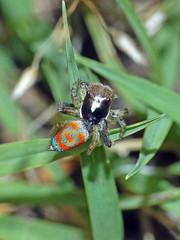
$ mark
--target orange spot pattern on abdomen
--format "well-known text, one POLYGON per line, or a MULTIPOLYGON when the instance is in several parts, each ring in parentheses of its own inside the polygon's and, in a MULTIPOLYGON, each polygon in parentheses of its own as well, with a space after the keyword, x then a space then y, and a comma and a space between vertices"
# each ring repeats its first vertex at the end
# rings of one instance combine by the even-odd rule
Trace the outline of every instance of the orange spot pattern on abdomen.
POLYGON ((67 133, 66 135, 66 139, 70 142, 74 141, 73 140, 73 137, 71 133, 67 133))
POLYGON ((78 125, 74 122, 71 122, 56 135, 56 141, 58 144, 60 149, 62 149, 64 151, 68 150, 77 146, 83 143, 84 143, 85 139, 83 133, 78 131, 82 131, 81 130, 78 125), (62 132, 64 131, 67 130, 67 132, 63 137, 63 133, 62 132), (72 146, 70 146, 70 141, 72 144, 72 146), (75 136, 77 137, 73 138, 73 135, 75 136), (67 145, 68 142, 68 147, 67 145))

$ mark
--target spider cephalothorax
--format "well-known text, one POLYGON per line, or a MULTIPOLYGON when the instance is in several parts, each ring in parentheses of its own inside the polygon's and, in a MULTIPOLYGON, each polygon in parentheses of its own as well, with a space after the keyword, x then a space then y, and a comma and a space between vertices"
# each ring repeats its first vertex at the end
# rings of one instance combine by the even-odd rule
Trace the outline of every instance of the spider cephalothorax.
MULTIPOLYGON (((52 141, 52 145, 48 146, 50 150, 63 151, 73 148, 88 140, 93 135, 93 141, 88 150, 88 154, 91 154, 93 150, 98 144, 101 132, 104 142, 107 147, 111 147, 112 143, 108 135, 108 127, 107 122, 113 123, 117 122, 121 125, 121 129, 120 138, 124 134, 126 125, 122 117, 128 113, 126 108, 119 110, 111 110, 111 104, 115 96, 115 91, 108 86, 100 83, 91 83, 88 87, 87 83, 78 80, 72 87, 71 95, 73 104, 65 103, 58 103, 58 110, 59 112, 75 116, 79 118, 79 120, 71 121, 68 125, 66 120, 65 124, 66 126, 53 137, 52 141)), ((56 124, 53 129, 59 128, 61 124, 56 124)))
POLYGON ((98 83, 91 83, 86 93, 86 95, 81 108, 80 111, 80 117, 84 119, 84 120, 93 124, 98 124, 103 118, 106 119, 108 115, 110 109, 111 103, 114 97, 115 92, 108 86, 98 83))

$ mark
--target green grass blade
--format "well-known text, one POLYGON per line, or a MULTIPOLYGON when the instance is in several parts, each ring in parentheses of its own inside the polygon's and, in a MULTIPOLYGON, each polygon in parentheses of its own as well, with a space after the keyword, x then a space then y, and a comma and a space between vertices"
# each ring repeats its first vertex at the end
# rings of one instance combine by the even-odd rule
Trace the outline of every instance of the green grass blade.
POLYGON ((124 69, 119 57, 118 56, 114 46, 113 45, 110 37, 106 30, 102 27, 102 25, 97 17, 92 12, 88 11, 86 11, 85 14, 85 21, 88 29, 90 33, 95 47, 99 58, 101 61, 109 65, 109 66, 113 66, 119 68, 124 69), (97 33, 98 31, 98 35, 97 33))
POLYGON ((16 204, 27 204, 31 206, 41 206, 53 204, 58 205, 68 206, 81 207, 86 207, 87 205, 84 192, 76 189, 69 189, 66 184, 65 186, 61 184, 59 186, 51 184, 36 184, 24 182, 20 182, 16 182, 0 183, 0 202, 2 203, 4 202, 16 204))
POLYGON ((165 48, 164 53, 161 60, 161 65, 163 76, 163 85, 164 85, 168 88, 172 89, 178 80, 179 69, 180 59, 180 43, 179 45, 180 40, 179 25, 178 26, 178 30, 176 26, 171 29, 171 32, 168 31, 170 31, 168 27, 167 28, 166 30, 167 34, 166 43, 167 41, 165 48), (171 36, 170 40, 169 38, 169 33, 171 36))
POLYGON ((37 140, 32 140, 5 144, 1 144, 0 147, 0 176, 9 174, 23 171, 32 168, 43 166, 49 163, 62 157, 72 155, 79 152, 87 150, 87 146, 85 145, 80 146, 80 148, 76 148, 71 150, 59 153, 50 151, 48 150, 48 146, 50 143, 50 139, 39 139, 37 140))
POLYGON ((148 81, 144 79, 127 74, 123 73, 117 69, 113 69, 109 67, 99 63, 96 61, 88 59, 83 57, 77 56, 78 62, 88 67, 109 80, 117 83, 124 89, 126 90, 135 97, 143 102, 149 106, 157 110, 158 111, 167 113, 168 117, 174 120, 178 123, 180 123, 180 113, 179 109, 180 103, 180 95, 177 94, 165 88, 154 83, 148 81))
POLYGON ((47 240, 51 239, 56 240, 62 239, 60 240, 83 240, 87 239, 87 238, 82 230, 78 228, 55 223, 49 221, 33 219, 29 220, 20 217, 12 216, 0 216, 0 238, 6 240, 18 240, 22 239, 31 240, 47 240))
POLYGON ((138 38, 148 55, 152 63, 154 71, 155 76, 156 74, 156 79, 157 81, 161 81, 161 70, 159 66, 159 55, 157 50, 153 44, 148 36, 144 27, 141 21, 135 11, 133 6, 132 5, 130 0, 116 0, 116 1, 120 6, 124 12, 131 26, 136 34, 138 38))
POLYGON ((119 207, 118 197, 113 175, 111 169, 110 162, 106 159, 106 155, 103 147, 96 148, 91 156, 89 156, 85 153, 81 153, 81 161, 83 178, 86 192, 89 209, 90 217, 92 226, 93 240, 108 240, 110 239, 117 240, 123 239, 123 226, 121 213, 119 207))
MULTIPOLYGON (((180 196, 180 190, 177 188, 173 188, 167 190, 150 194, 143 195, 129 196, 124 196, 120 197, 120 205, 121 205, 123 210, 134 210, 139 208, 153 206, 160 205, 164 207, 170 203, 177 201, 180 202, 179 198, 180 196)), ((175 205, 177 206, 176 209, 179 207, 179 204, 175 205)), ((165 210, 169 210, 171 209, 167 209, 165 210)))
POLYGON ((7 86, 4 78, 0 75, 0 121, 13 135, 18 136, 19 131, 18 118, 18 109, 14 102, 11 101, 10 96, 10 92, 7 86))
MULTIPOLYGON (((66 151, 58 153, 54 151, 53 152, 48 150, 48 146, 50 143, 50 139, 40 139, 36 140, 33 140, 21 142, 9 143, 0 145, 0 176, 9 174, 23 171, 29 169, 38 167, 43 166, 51 162, 66 156, 70 156, 74 154, 77 154, 86 150, 87 150, 92 140, 90 139, 85 143, 73 149, 66 151)), ((153 123, 161 119, 165 115, 160 115, 160 116, 144 121, 131 125, 127 126, 126 131, 123 137, 125 137, 135 133, 136 132, 141 130, 153 123)), ((110 138, 114 141, 119 140, 119 134, 121 129, 116 129, 110 130, 110 138)), ((100 144, 104 144, 102 140, 100 144)))
MULTIPOLYGON (((167 118, 166 118, 161 121, 153 125, 146 129, 143 139, 143 144, 137 163, 135 167, 126 177, 126 179, 130 178, 131 177, 135 174, 139 172, 154 156, 155 154, 161 146, 168 133, 171 128, 172 124, 173 123, 171 119, 167 118)), ((164 70, 163 73, 163 85, 167 87, 172 89, 173 86, 178 77, 179 68, 178 68, 180 61, 180 50, 178 33, 176 28, 172 28, 175 30, 173 35, 172 36, 171 40, 169 40, 169 35, 166 40, 167 44, 163 58, 161 63, 164 70)), ((158 113, 153 110, 149 110, 148 113, 148 117, 153 117, 157 115, 158 113)))
POLYGON ((52 178, 55 183, 57 183, 57 184, 69 189, 74 189, 74 184, 73 180, 69 177, 67 172, 63 169, 62 165, 57 162, 52 162, 54 163, 51 163, 45 166, 45 169, 50 173, 52 178))
MULTIPOLYGON (((158 150, 161 146, 170 129, 172 125, 172 121, 170 119, 166 118, 165 118, 160 122, 158 122, 152 125, 146 129, 143 139, 143 145, 141 150, 139 156, 138 160, 135 166, 131 172, 126 176, 126 179, 128 179, 140 171, 154 156, 158 150)), ((147 115, 150 117, 154 117, 158 114, 156 112, 152 111, 150 112, 152 113, 147 115)))
POLYGON ((64 0, 62 2, 62 3, 63 22, 64 22, 65 39, 66 47, 66 53, 68 69, 70 85, 71 88, 72 86, 72 84, 78 80, 79 76, 79 74, 78 69, 76 64, 73 50, 71 42, 70 37, 68 26, 67 18, 66 7, 64 0))

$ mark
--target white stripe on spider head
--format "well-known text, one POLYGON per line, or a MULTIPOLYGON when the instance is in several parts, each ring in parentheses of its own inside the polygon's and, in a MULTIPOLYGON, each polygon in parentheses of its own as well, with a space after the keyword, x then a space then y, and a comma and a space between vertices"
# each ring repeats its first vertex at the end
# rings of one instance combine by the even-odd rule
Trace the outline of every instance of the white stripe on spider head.
POLYGON ((92 104, 91 108, 91 112, 93 112, 98 108, 100 107, 102 101, 106 99, 107 98, 103 98, 99 96, 95 96, 95 97, 92 104))

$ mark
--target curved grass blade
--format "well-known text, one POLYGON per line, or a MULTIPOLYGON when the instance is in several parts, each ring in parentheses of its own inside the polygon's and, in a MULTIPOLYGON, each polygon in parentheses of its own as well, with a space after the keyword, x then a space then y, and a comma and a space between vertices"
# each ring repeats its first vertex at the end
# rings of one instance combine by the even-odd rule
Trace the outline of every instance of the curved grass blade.
POLYGON ((79 75, 78 69, 76 64, 73 50, 71 42, 70 37, 68 26, 67 18, 66 7, 64 0, 62 2, 62 7, 63 19, 64 25, 65 37, 66 53, 68 69, 69 76, 70 86, 72 89, 72 84, 78 80, 80 76, 79 75))
POLYGON ((180 113, 179 109, 180 103, 180 95, 177 94, 163 87, 151 82, 145 80, 139 77, 131 76, 133 75, 123 73, 117 69, 113 69, 98 62, 84 57, 77 56, 77 61, 82 64, 88 67, 99 74, 107 79, 116 83, 135 97, 145 103, 146 105, 155 109, 158 111, 167 113, 168 117, 174 120, 180 124, 180 113))
MULTIPOLYGON (((150 161, 161 146, 169 131, 170 130, 173 123, 171 119, 167 118, 165 118, 160 122, 153 125, 146 129, 143 139, 143 144, 137 163, 135 167, 126 177, 126 179, 130 178, 131 177, 138 172, 150 161)), ((167 40, 166 38, 167 45, 165 49, 165 53, 162 59, 161 64, 164 70, 166 70, 165 73, 163 70, 163 77, 164 81, 163 84, 167 87, 172 89, 175 82, 178 78, 179 65, 180 61, 180 54, 179 35, 176 28, 177 27, 173 28, 174 32, 173 32, 171 40, 169 38, 169 34, 167 40), (172 62, 173 67, 169 66, 172 62), (169 71, 167 72, 166 68, 169 71)), ((153 117, 157 115, 158 113, 153 110, 149 110, 148 113, 148 117, 153 117)))
POLYGON ((135 11, 130 0, 116 0, 116 1, 120 6, 124 12, 131 26, 136 34, 138 38, 148 55, 152 63, 154 71, 153 72, 155 75, 156 81, 160 81, 161 83, 161 69, 159 66, 159 55, 157 50, 148 36, 144 27, 141 21, 135 11))
MULTIPOLYGON (((89 145, 92 140, 90 139, 85 143, 73 149, 59 153, 50 151, 48 150, 48 146, 50 143, 50 139, 39 139, 37 140, 33 140, 21 142, 9 143, 0 145, 0 176, 9 174, 23 171, 29 169, 38 167, 43 166, 51 162, 64 157, 69 156, 83 152, 88 149, 89 145)), ((126 127, 126 131, 123 137, 129 136, 130 135, 145 128, 151 124, 159 120, 166 115, 162 114, 160 116, 137 123, 126 127)), ((110 130, 110 138, 114 141, 119 139, 120 128, 116 129, 110 130)), ((99 142, 102 146, 103 141, 99 142)))
POLYGON ((94 240, 107 240, 111 239, 116 240, 123 240, 123 226, 121 213, 119 207, 118 195, 117 192, 114 179, 111 168, 110 163, 106 158, 105 149, 102 146, 95 149, 91 156, 89 156, 85 153, 81 153, 81 159, 82 171, 84 182, 87 199, 89 208, 89 212, 91 221, 93 237, 94 240))
POLYGON ((0 238, 5 240, 18 240, 22 239, 31 240, 31 239, 36 240, 47 240, 51 239, 56 240, 62 239, 60 240, 83 240, 87 239, 87 237, 81 229, 75 227, 71 227, 66 225, 54 223, 49 221, 33 219, 29 219, 29 220, 19 217, 13 216, 2 216, 1 214, 0 219, 0 238))
MULTIPOLYGON (((150 125, 150 127, 146 129, 143 139, 143 145, 141 150, 139 156, 138 160, 135 166, 131 172, 126 176, 126 180, 128 179, 140 171, 154 156, 158 150, 160 148, 172 125, 172 121, 170 119, 166 118, 164 118, 161 122, 161 124, 159 124, 159 122, 154 124, 152 128, 150 125)), ((156 112, 152 111, 150 117, 155 116, 158 114, 156 112)))
POLYGON ((97 17, 97 16, 88 10, 85 13, 85 20, 88 30, 91 35, 92 39, 98 55, 99 59, 110 66, 115 66, 113 67, 121 68, 123 71, 124 68, 120 59, 118 56, 114 46, 113 45, 110 37, 106 30, 102 27, 102 25, 97 17), (97 33, 98 31, 98 35, 97 33))

